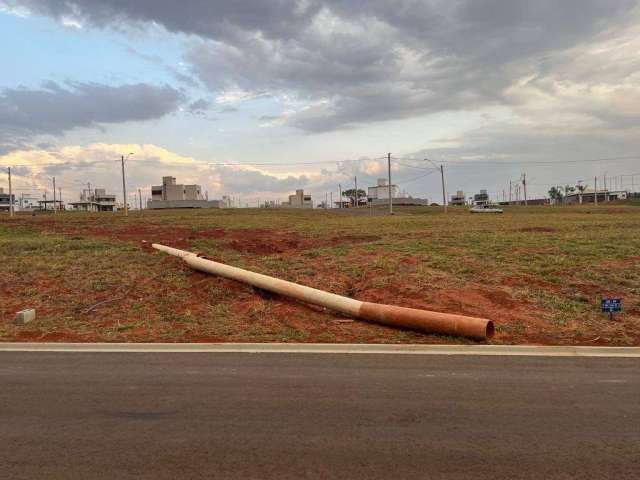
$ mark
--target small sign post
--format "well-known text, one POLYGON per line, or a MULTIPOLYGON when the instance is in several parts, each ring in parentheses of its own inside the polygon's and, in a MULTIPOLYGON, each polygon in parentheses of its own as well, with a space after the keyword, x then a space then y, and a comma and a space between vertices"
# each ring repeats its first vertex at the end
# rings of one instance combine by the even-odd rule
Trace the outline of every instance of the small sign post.
POLYGON ((614 319, 614 314, 622 311, 622 299, 618 298, 602 298, 601 303, 602 313, 608 313, 609 317, 609 321, 614 319))

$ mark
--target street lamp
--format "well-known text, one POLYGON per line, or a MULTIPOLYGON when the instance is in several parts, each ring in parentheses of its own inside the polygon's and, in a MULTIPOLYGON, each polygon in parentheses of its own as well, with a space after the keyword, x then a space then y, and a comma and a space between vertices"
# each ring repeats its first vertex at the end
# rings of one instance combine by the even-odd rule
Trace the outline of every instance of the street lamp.
MULTIPOLYGON (((124 206, 125 216, 128 216, 127 193, 126 191, 125 168, 125 157, 123 154, 121 157, 122 176, 123 192, 124 206)), ((126 157, 126 159, 130 158, 128 157, 135 154, 131 151, 126 157)))

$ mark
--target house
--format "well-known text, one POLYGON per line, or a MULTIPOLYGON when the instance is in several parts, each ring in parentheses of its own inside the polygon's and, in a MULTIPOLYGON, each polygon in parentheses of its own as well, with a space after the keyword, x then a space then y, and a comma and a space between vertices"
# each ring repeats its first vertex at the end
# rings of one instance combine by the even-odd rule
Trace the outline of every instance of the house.
POLYGON ((162 177, 162 185, 151 187, 151 199, 147 203, 147 208, 152 209, 193 208, 220 208, 220 201, 215 200, 210 201, 202 194, 201 185, 192 185, 176 184, 176 177, 168 176, 162 177))
POLYGON ((106 194, 106 189, 87 189, 82 191, 79 202, 70 202, 71 207, 75 210, 93 212, 113 212, 117 211, 116 200, 116 195, 106 194))
POLYGON ((482 189, 481 188, 480 193, 474 195, 473 200, 473 204, 476 206, 490 205, 490 199, 486 189, 482 189))
MULTIPOLYGON (((377 185, 372 187, 368 187, 368 196, 369 200, 384 200, 389 198, 389 186, 386 179, 382 178, 377 180, 377 185)), ((397 185, 391 185, 391 197, 395 199, 398 195, 398 189, 397 185)))
POLYGON ((289 208, 313 208, 313 203, 311 195, 305 195, 303 189, 297 189, 294 195, 289 195, 287 202, 282 202, 280 207, 289 208))
POLYGON ((11 201, 10 199, 10 195, 7 193, 5 193, 3 188, 0 188, 0 211, 4 211, 9 212, 11 203, 13 203, 14 207, 14 212, 15 210, 15 194, 11 193, 11 201))
POLYGON ((572 192, 566 195, 564 199, 564 203, 569 204, 593 203, 597 194, 597 200, 599 204, 607 201, 622 200, 626 200, 632 197, 628 191, 620 191, 598 190, 596 195, 593 189, 588 189, 581 192, 572 192))
POLYGON ((66 209, 64 202, 60 200, 56 199, 57 200, 38 200, 38 210, 43 211, 52 210, 50 211, 56 210, 61 211, 66 209))
POLYGON ((452 195, 449 204, 453 206, 463 206, 467 204, 466 199, 464 191, 458 190, 455 195, 452 195))

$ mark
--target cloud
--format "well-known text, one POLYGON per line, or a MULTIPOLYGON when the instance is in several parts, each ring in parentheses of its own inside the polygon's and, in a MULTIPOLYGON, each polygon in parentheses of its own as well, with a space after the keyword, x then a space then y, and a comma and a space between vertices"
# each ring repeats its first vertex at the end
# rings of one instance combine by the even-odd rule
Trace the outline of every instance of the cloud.
MULTIPOLYGON (((161 177, 171 175, 176 177, 179 183, 202 185, 203 189, 209 192, 210 198, 218 198, 224 194, 262 196, 265 198, 282 198, 297 188, 303 188, 318 182, 319 174, 293 173, 278 174, 248 166, 228 166, 212 165, 206 161, 182 155, 152 144, 113 144, 96 143, 83 146, 69 146, 44 150, 34 149, 14 151, 0 157, 0 165, 12 166, 15 188, 39 191, 50 189, 52 176, 57 177, 57 185, 64 189, 69 198, 75 198, 88 182, 108 189, 119 194, 121 190, 120 156, 133 153, 127 160, 127 177, 128 189, 133 197, 139 188, 143 190, 143 195, 150 195, 150 186, 161 183, 161 177)), ((4 181, 3 176, 0 180, 0 187, 4 181)))
POLYGON ((198 116, 203 117, 207 117, 207 113, 211 106, 212 106, 212 102, 209 101, 203 98, 200 98, 190 103, 187 107, 187 111, 192 114, 198 116))
MULTIPOLYGON (((379 121, 408 118, 451 110, 475 110, 495 105, 525 104, 542 91, 552 104, 555 99, 554 88, 559 84, 582 84, 588 93, 601 82, 618 87, 621 79, 605 73, 637 67, 635 49, 621 43, 601 57, 603 64, 571 62, 571 55, 580 55, 625 36, 637 38, 638 4, 637 0, 537 0, 435 0, 390 2, 383 0, 290 0, 227 2, 184 1, 180 4, 142 0, 127 3, 116 0, 16 0, 5 2, 11 8, 29 11, 100 28, 152 24, 162 25, 166 30, 195 37, 185 57, 196 77, 226 101, 248 100, 257 95, 293 95, 304 107, 288 114, 285 123, 312 133, 349 128, 379 121), (540 92, 520 89, 524 79, 531 79, 540 92)), ((612 116, 605 99, 602 110, 589 113, 604 120, 620 121, 612 116)))
POLYGON ((42 135, 60 135, 77 127, 94 128, 110 124, 132 121, 142 121, 159 118, 175 111, 183 100, 183 94, 169 86, 154 86, 143 84, 112 86, 93 83, 71 82, 65 85, 47 81, 40 89, 18 88, 6 88, 0 92, 0 154, 27 146, 33 138, 42 135))

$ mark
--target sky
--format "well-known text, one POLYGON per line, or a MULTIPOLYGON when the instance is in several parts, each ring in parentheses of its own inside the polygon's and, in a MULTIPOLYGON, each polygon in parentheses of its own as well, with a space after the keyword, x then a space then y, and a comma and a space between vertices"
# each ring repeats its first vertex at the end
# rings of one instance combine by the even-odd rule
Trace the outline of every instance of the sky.
MULTIPOLYGON (((508 196, 509 185, 527 175, 529 197, 543 197, 552 185, 593 184, 607 176, 610 187, 640 185, 640 0, 329 0, 245 0, 225 1, 181 0, 0 0, 0 170, 11 166, 16 193, 42 195, 55 177, 66 201, 76 200, 87 183, 121 195, 120 156, 127 156, 128 202, 133 203, 137 188, 150 197, 150 187, 171 174, 181 183, 199 183, 212 199, 226 194, 254 207, 259 200, 283 199, 299 187, 321 201, 326 193, 352 187, 356 176, 360 188, 374 185, 377 178, 386 176, 388 152, 392 155, 392 182, 411 195, 441 202, 440 176, 434 165, 444 167, 447 192, 488 190, 494 199, 508 196)), ((0 187, 7 187, 6 175, 0 172, 0 187)))

